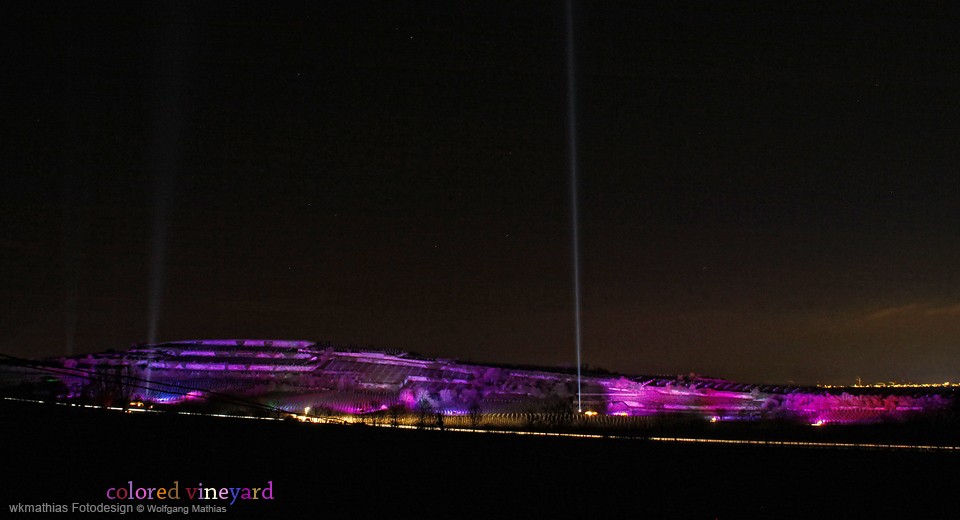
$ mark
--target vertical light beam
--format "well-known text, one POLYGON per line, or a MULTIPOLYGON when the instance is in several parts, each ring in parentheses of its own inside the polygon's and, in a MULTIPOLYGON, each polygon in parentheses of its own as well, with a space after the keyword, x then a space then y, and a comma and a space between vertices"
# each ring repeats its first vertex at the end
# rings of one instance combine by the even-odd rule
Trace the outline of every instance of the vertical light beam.
POLYGON ((159 327, 164 277, 164 269, 166 262, 166 251, 168 240, 170 199, 172 191, 172 172, 174 167, 170 165, 158 165, 155 172, 153 211, 153 222, 151 234, 151 241, 149 271, 150 281, 148 299, 148 343, 153 344, 157 343, 159 327))
POLYGON ((149 265, 148 324, 148 342, 153 345, 158 341, 167 247, 169 240, 170 214, 172 210, 175 178, 180 166, 181 136, 182 122, 180 96, 183 72, 180 59, 185 43, 184 26, 175 22, 176 16, 184 13, 173 13, 168 20, 160 22, 157 28, 156 57, 153 79, 151 145, 150 167, 153 175, 153 219, 149 265))
POLYGON ((573 17, 573 0, 567 0, 567 74, 569 129, 569 149, 571 188, 572 222, 573 254, 573 273, 574 283, 576 350, 577 376, 577 396, 578 412, 582 412, 581 383, 581 335, 580 302, 579 252, 578 213, 578 190, 576 112, 576 106, 574 72, 573 17))

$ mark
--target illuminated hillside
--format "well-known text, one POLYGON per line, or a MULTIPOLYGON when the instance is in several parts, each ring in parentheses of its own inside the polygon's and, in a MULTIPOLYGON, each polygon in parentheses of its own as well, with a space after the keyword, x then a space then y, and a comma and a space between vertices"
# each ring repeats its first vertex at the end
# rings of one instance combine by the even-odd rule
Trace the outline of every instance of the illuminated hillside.
MULTIPOLYGON (((299 341, 243 340, 203 340, 136 346, 128 350, 58 360, 43 373, 27 367, 17 367, 22 377, 57 381, 57 397, 64 399, 103 398, 126 402, 169 405, 218 400, 227 410, 242 408, 245 403, 258 403, 271 409, 300 414, 363 416, 420 413, 438 414, 449 418, 546 417, 577 415, 577 376, 562 369, 513 368, 462 363, 455 360, 422 358, 403 352, 299 341)), ((911 392, 900 389, 860 389, 855 395, 838 389, 761 385, 695 377, 636 377, 589 374, 582 377, 581 410, 584 414, 609 417, 608 422, 624 418, 688 417, 710 421, 782 419, 817 425, 832 423, 866 423, 934 414, 948 407, 954 398, 934 392, 911 392)))

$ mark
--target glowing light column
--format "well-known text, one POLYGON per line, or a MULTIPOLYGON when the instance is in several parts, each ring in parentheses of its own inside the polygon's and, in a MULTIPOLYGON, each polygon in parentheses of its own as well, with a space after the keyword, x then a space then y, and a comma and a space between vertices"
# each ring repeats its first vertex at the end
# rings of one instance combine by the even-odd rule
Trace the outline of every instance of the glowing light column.
POLYGON ((568 68, 567 73, 568 95, 569 131, 570 163, 572 214, 573 259, 574 294, 575 302, 576 356, 577 370, 577 396, 578 412, 582 411, 581 388, 581 344, 580 299, 578 211, 577 164, 576 106, 574 75, 573 30, 573 9, 572 0, 567 0, 567 46, 568 68))

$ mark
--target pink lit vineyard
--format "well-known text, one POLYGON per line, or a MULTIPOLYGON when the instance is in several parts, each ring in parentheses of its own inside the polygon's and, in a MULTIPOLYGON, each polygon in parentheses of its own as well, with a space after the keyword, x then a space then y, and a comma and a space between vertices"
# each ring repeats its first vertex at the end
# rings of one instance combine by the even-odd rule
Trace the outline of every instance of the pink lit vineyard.
MULTIPOLYGON (((561 370, 500 367, 460 363, 453 360, 419 358, 404 352, 361 349, 349 346, 296 341, 242 340, 218 340, 168 343, 134 347, 127 351, 59 360, 59 380, 65 389, 61 397, 72 398, 91 394, 91 386, 103 386, 105 381, 128 382, 125 397, 140 403, 172 404, 228 396, 292 413, 382 415, 399 411, 440 414, 459 424, 479 415, 489 418, 556 417, 575 413, 577 375, 561 370), (89 374, 102 374, 101 380, 92 379, 89 374)), ((879 389, 865 395, 815 388, 743 384, 723 380, 692 377, 667 378, 587 375, 581 378, 583 413, 604 417, 632 417, 634 421, 665 416, 693 417, 711 421, 747 421, 781 419, 816 425, 835 423, 862 423, 905 419, 938 413, 954 405, 952 395, 930 392, 899 395, 879 389)))

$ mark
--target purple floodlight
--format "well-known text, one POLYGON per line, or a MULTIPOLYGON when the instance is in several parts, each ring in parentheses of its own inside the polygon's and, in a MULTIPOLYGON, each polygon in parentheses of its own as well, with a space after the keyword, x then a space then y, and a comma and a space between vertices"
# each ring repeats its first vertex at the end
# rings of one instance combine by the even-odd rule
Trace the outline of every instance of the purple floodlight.
POLYGON ((721 380, 696 378, 583 377, 547 370, 508 369, 458 363, 453 360, 414 359, 402 352, 376 351, 346 346, 322 346, 306 341, 258 340, 201 340, 141 346, 120 355, 115 354, 64 360, 63 380, 69 397, 78 397, 90 382, 83 370, 109 372, 122 365, 135 378, 148 381, 150 388, 140 391, 143 401, 169 404, 202 398, 206 391, 232 395, 296 413, 311 408, 346 414, 368 414, 399 405, 410 411, 424 410, 454 416, 482 413, 505 416, 573 413, 572 399, 580 398, 582 409, 612 421, 667 415, 698 417, 706 421, 751 421, 768 418, 789 420, 814 425, 864 423, 888 420, 902 420, 934 413, 951 405, 953 397, 934 394, 914 396, 835 394, 822 389, 791 387, 763 387, 721 380), (177 388, 193 388, 185 395, 177 388))

